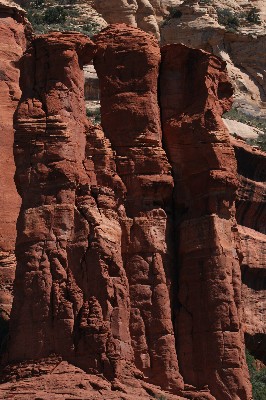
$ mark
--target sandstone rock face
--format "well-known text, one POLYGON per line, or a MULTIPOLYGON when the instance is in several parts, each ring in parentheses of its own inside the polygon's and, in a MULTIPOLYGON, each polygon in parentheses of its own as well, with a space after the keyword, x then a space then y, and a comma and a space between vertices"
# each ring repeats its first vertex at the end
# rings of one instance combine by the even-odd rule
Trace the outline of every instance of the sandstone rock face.
POLYGON ((247 112, 257 115, 266 116, 266 111, 265 84, 266 80, 265 73, 264 56, 266 43, 265 26, 265 2, 255 1, 244 1, 226 0, 222 1, 212 0, 209 2, 204 2, 192 0, 185 0, 182 5, 178 6, 180 13, 179 18, 173 18, 163 25, 161 31, 161 39, 163 44, 170 43, 182 43, 194 47, 203 49, 219 56, 228 63, 229 74, 234 85, 235 91, 234 105, 247 112), (219 9, 226 10, 232 10, 238 16, 240 25, 236 30, 227 28, 219 23, 218 12, 219 9), (241 17, 241 13, 248 13, 253 7, 257 7, 260 12, 261 24, 251 23, 241 17))
POLYGON ((178 254, 179 258, 179 306, 176 312, 176 331, 178 355, 180 370, 185 381, 198 387, 209 386, 213 395, 219 399, 251 399, 251 393, 244 353, 243 336, 241 330, 241 281, 236 230, 234 202, 237 183, 237 168, 233 150, 229 140, 229 134, 222 122, 221 115, 231 104, 232 89, 227 79, 224 63, 217 58, 202 51, 188 48, 182 45, 169 45, 162 48, 162 60, 160 80, 160 86, 163 132, 167 154, 172 165, 175 182, 175 205, 177 229, 179 238, 178 254))
POLYGON ((67 393, 80 398, 133 399, 131 395, 146 399, 161 395, 173 400, 184 398, 202 400, 248 400, 252 399, 244 353, 244 332, 257 344, 257 333, 264 334, 258 301, 264 294, 252 271, 263 270, 256 254, 263 248, 265 223, 260 216, 260 205, 263 198, 263 156, 253 158, 232 146, 220 115, 231 106, 232 89, 222 61, 208 53, 181 45, 172 45, 162 48, 162 62, 156 38, 136 28, 125 25, 110 25, 92 41, 78 33, 54 33, 36 37, 21 60, 21 98, 14 117, 15 136, 14 151, 16 167, 15 181, 22 203, 17 225, 16 257, 17 263, 9 343, 6 361, 16 364, 5 367, 6 380, 46 374, 40 377, 20 381, 20 385, 8 383, 1 387, 2 394, 49 398, 62 398, 67 393), (93 60, 99 78, 102 120, 102 127, 87 120, 85 112, 83 67, 93 60), (243 289, 247 308, 242 316, 240 263, 242 267, 243 289), (253 329, 250 322, 250 314, 255 307, 253 329), (246 160, 255 168, 250 176, 246 160))
POLYGON ((266 174, 266 162, 265 153, 250 147, 243 142, 232 140, 236 155, 241 185, 238 190, 237 203, 236 201, 238 226, 241 242, 241 249, 243 257, 241 265, 242 273, 242 294, 244 314, 244 327, 246 343, 247 347, 256 357, 265 363, 266 359, 266 324, 265 320, 266 304, 265 287, 266 265, 266 242, 265 227, 266 225, 265 214, 266 174))
POLYGON ((1 154, 0 161, 0 185, 1 189, 0 196, 0 325, 7 323, 10 314, 12 302, 12 285, 15 273, 15 265, 16 265, 14 253, 16 236, 16 223, 21 202, 14 183, 15 165, 13 155, 13 143, 14 139, 13 124, 13 115, 17 106, 21 93, 19 86, 19 73, 18 62, 26 47, 27 36, 30 34, 30 29, 25 18, 25 12, 14 5, 12 5, 0 0, 0 102, 1 106, 0 117, 0 150, 1 154))

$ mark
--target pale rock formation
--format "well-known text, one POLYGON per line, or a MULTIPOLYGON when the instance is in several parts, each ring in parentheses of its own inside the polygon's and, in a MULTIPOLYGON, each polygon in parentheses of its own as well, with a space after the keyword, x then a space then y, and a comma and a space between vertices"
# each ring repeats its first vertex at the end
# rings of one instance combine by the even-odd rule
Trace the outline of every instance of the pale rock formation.
POLYGON ((259 135, 263 135, 265 133, 261 130, 256 128, 238 121, 233 120, 225 118, 223 118, 223 121, 225 125, 229 131, 231 135, 236 135, 241 138, 246 139, 254 139, 258 138, 259 135))
POLYGON ((183 43, 189 46, 206 50, 214 54, 219 56, 227 62, 228 71, 234 85, 235 93, 234 104, 243 110, 261 116, 266 116, 266 92, 265 57, 266 45, 265 22, 265 5, 263 2, 249 1, 221 1, 211 0, 207 2, 191 0, 186 0, 178 8, 181 14, 178 18, 172 18, 161 27, 161 39, 163 44, 170 43, 183 43), (242 21, 243 25, 239 27, 237 31, 231 31, 218 23, 217 9, 231 9, 238 13, 250 10, 253 6, 258 7, 261 11, 260 15, 263 22, 259 25, 242 21))
POLYGON ((98 0, 94 0, 92 4, 98 12, 102 14, 103 18, 109 23, 125 23, 134 27, 138 27, 149 33, 153 34, 158 40, 160 36, 159 27, 159 22, 167 16, 168 12, 168 8, 176 4, 176 1, 166 0, 98 0))

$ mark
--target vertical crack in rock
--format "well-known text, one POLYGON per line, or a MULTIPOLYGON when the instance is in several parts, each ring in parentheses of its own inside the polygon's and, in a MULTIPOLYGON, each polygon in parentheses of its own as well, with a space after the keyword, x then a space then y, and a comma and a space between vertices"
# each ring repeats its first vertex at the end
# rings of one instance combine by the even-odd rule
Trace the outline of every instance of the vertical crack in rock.
POLYGON ((104 131, 116 153, 116 163, 118 173, 125 185, 127 192, 125 201, 127 218, 122 221, 123 235, 122 253, 129 284, 131 307, 130 329, 136 365, 151 381, 169 390, 178 390, 183 388, 183 381, 179 373, 171 315, 170 299, 169 295, 173 257, 169 234, 172 221, 167 213, 172 204, 173 182, 169 163, 161 144, 161 134, 160 115, 157 100, 157 85, 160 51, 155 39, 151 36, 137 29, 122 25, 111 25, 95 37, 97 51, 94 61, 100 84, 102 123, 104 131))
POLYGON ((173 169, 175 184, 175 203, 179 236, 179 300, 181 305, 175 327, 178 340, 178 356, 181 372, 186 383, 201 387, 208 385, 213 395, 219 399, 251 399, 251 391, 245 359, 241 320, 240 294, 241 282, 239 258, 236 250, 239 246, 236 226, 234 201, 237 184, 237 168, 233 149, 229 141, 229 135, 221 120, 222 113, 230 107, 232 91, 225 70, 225 63, 203 51, 188 48, 182 45, 169 45, 162 48, 162 60, 160 78, 160 96, 164 144, 173 169))

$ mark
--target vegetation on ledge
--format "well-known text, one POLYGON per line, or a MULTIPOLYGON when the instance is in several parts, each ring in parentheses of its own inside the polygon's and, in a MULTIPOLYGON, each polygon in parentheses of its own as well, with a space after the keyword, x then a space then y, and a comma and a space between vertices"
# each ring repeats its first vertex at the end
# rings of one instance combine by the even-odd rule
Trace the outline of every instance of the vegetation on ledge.
POLYGON ((256 367, 256 361, 254 357, 246 350, 246 357, 247 363, 249 370, 251 382, 252 383, 253 393, 254 400, 266 400, 266 368, 258 369, 256 367))

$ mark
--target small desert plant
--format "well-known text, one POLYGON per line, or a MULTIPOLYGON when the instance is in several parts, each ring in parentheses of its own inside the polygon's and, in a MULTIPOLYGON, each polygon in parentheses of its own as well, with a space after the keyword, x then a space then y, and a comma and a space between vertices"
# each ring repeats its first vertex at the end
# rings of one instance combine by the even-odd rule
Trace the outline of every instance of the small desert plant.
POLYGON ((225 9, 218 8, 217 11, 218 20, 219 24, 231 29, 235 30, 239 27, 240 23, 240 19, 239 15, 238 15, 229 9, 225 8, 225 9))
POLYGON ((251 383, 252 383, 253 395, 254 400, 266 400, 266 368, 263 368, 259 370, 256 367, 256 361, 254 357, 246 350, 246 359, 249 370, 251 383))
POLYGON ((266 120, 263 118, 261 118, 247 114, 244 113, 235 108, 232 108, 231 110, 223 115, 223 117, 228 119, 237 121, 258 129, 265 133, 263 133, 258 136, 258 138, 254 139, 248 139, 245 141, 251 145, 257 146, 264 151, 266 151, 266 120))
POLYGON ((161 26, 167 25, 170 20, 174 19, 178 19, 182 17, 182 11, 177 8, 178 7, 169 7, 168 10, 169 14, 167 16, 164 21, 163 20, 161 26))
POLYGON ((86 112, 86 116, 91 120, 93 124, 100 124, 101 122, 101 113, 100 109, 95 110, 91 110, 87 109, 86 112))
POLYGON ((246 20, 250 23, 255 24, 261 24, 261 22, 259 14, 259 10, 257 8, 253 7, 247 14, 246 16, 246 20))
POLYGON ((170 7, 169 12, 169 17, 172 18, 180 18, 182 17, 182 13, 178 8, 174 7, 170 7))
MULTIPOLYGON (((79 18, 80 12, 78 9, 69 7, 68 8, 58 5, 63 3, 57 1, 55 6, 45 5, 44 0, 32 0, 29 5, 27 10, 28 12, 28 18, 32 25, 35 32, 39 34, 46 33, 50 31, 77 31, 85 35, 90 37, 99 32, 101 28, 99 24, 92 20, 88 20, 83 23, 79 23, 79 18)), ((77 0, 73 0, 73 2, 77 0)))
POLYGON ((50 24, 54 24, 59 23, 61 24, 65 22, 66 21, 67 13, 65 9, 61 6, 57 6, 55 7, 50 7, 45 10, 44 17, 44 22, 50 25, 50 24))

